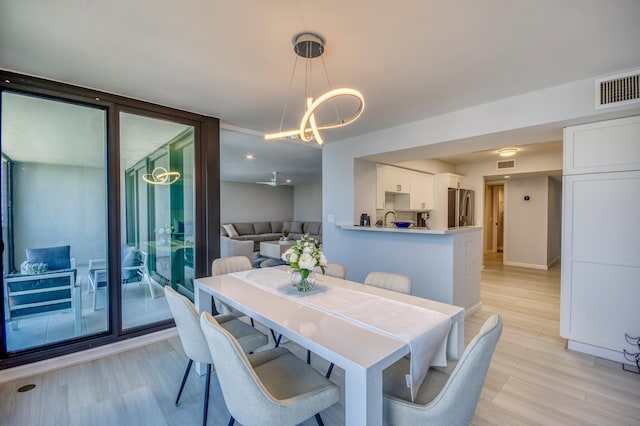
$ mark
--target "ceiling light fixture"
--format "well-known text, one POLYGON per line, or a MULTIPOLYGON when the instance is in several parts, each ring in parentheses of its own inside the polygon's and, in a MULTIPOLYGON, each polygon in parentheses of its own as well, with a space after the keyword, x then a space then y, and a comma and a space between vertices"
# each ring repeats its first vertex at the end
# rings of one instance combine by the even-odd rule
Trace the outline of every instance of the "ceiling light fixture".
POLYGON ((515 155, 518 151, 518 149, 516 148, 504 148, 499 150, 498 149, 498 154, 502 157, 507 157, 515 155))
POLYGON ((180 177, 180 172, 175 172, 169 171, 163 167, 159 166, 154 168, 151 174, 143 174, 142 179, 147 183, 155 185, 169 185, 174 183, 178 181, 180 177))
POLYGON ((254 159, 254 156, 252 154, 248 154, 244 157, 249 160, 254 159))
POLYGON ((320 130, 332 129, 345 126, 355 121, 362 113, 364 109, 364 98, 360 92, 351 88, 341 88, 330 90, 314 100, 310 95, 311 60, 318 57, 322 58, 323 67, 327 81, 331 85, 323 58, 325 39, 317 33, 303 32, 295 35, 292 40, 296 57, 289 86, 289 92, 293 82, 297 62, 300 57, 306 59, 305 85, 305 105, 306 109, 301 120, 299 128, 282 131, 282 128, 288 105, 288 97, 283 110, 279 132, 265 134, 265 140, 288 139, 299 139, 305 142, 313 140, 320 146, 324 141, 320 135, 320 130), (316 122, 315 113, 321 105, 330 100, 334 100, 339 97, 351 97, 356 99, 359 103, 357 110, 349 119, 341 119, 336 107, 336 121, 328 124, 320 125, 316 122))

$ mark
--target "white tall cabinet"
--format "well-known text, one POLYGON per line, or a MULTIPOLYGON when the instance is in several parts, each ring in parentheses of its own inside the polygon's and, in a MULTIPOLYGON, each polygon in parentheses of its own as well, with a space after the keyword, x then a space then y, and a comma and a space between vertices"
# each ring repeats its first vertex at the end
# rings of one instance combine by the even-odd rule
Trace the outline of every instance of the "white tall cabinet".
POLYGON ((622 349, 632 350, 625 344, 624 333, 640 336, 640 116, 564 128, 562 269, 560 333, 569 340, 570 349, 618 361, 623 361, 622 349))

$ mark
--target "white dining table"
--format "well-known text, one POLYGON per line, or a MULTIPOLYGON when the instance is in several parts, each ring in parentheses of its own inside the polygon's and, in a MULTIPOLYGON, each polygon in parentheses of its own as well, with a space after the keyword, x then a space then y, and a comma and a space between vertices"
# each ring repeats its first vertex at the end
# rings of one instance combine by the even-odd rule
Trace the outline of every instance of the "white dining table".
MULTIPOLYGON (((212 310, 212 296, 244 313, 273 330, 342 368, 345 372, 345 421, 347 425, 362 425, 373 426, 382 424, 382 371, 410 352, 409 344, 404 340, 363 326, 357 323, 303 303, 304 293, 297 298, 273 292, 231 275, 222 275, 195 279, 194 284, 195 304, 199 312, 212 310)), ((452 320, 447 339, 447 358, 459 359, 464 349, 464 309, 459 307, 361 284, 333 277, 319 275, 316 291, 322 291, 323 286, 338 286, 379 296, 443 313, 452 320)))

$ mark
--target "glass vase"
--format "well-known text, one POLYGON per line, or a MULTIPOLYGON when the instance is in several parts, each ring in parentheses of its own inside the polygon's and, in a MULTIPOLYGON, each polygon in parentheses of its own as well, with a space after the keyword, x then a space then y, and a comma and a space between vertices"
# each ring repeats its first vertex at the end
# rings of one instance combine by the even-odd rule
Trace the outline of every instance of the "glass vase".
POLYGON ((297 291, 302 292, 307 292, 313 289, 316 281, 316 276, 315 272, 310 270, 304 269, 293 269, 291 272, 291 280, 292 286, 296 288, 297 291))

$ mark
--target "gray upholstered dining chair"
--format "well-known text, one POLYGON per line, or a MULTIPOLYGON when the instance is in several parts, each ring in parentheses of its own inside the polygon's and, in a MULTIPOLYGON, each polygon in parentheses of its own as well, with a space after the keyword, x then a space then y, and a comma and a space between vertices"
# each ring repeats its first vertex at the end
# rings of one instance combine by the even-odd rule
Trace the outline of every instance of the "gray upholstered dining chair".
MULTIPOLYGON (((346 278, 346 267, 344 264, 333 262, 327 262, 327 264, 325 267, 325 273, 323 274, 330 276, 339 278, 344 279, 346 278)), ((320 267, 315 267, 314 272, 318 273, 322 273, 320 267)))
POLYGON ((411 294, 411 281, 409 277, 404 275, 384 272, 370 272, 364 280, 364 284, 390 290, 407 294, 411 294))
MULTIPOLYGON (((212 362, 211 352, 207 344, 199 323, 199 315, 193 304, 185 297, 176 292, 173 288, 165 285, 164 290, 166 298, 174 318, 178 332, 184 351, 189 359, 175 403, 177 406, 189 375, 194 360, 207 365, 204 400, 203 417, 203 426, 207 423, 209 391, 212 362)), ((245 323, 230 315, 220 315, 216 317, 219 324, 236 338, 242 351, 251 352, 258 348, 267 344, 268 340, 267 336, 245 323)))
POLYGON ((451 373, 447 374, 450 369, 431 368, 418 392, 414 402, 412 403, 406 383, 405 376, 409 368, 409 360, 403 358, 385 370, 383 374, 383 384, 384 396, 383 407, 384 419, 394 425, 455 425, 465 426, 471 423, 492 357, 503 328, 501 317, 495 313, 485 321, 478 334, 474 337, 451 373))
POLYGON ((260 426, 285 425, 296 425, 314 416, 319 425, 323 424, 319 413, 337 402, 340 397, 339 387, 328 380, 310 366, 304 363, 283 346, 246 356, 237 340, 208 313, 204 312, 200 318, 201 327, 210 349, 217 372, 219 382, 226 405, 231 415, 229 425, 233 425, 236 420, 245 425, 260 426))
MULTIPOLYGON (((252 269, 252 265, 249 259, 245 256, 232 256, 230 257, 220 258, 213 260, 211 271, 212 276, 222 275, 231 273, 244 271, 252 269)), ((214 298, 214 305, 219 314, 229 314, 237 316, 243 316, 244 314, 214 298)))

